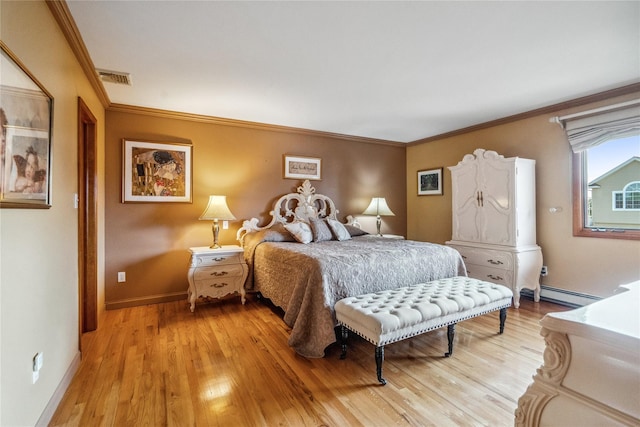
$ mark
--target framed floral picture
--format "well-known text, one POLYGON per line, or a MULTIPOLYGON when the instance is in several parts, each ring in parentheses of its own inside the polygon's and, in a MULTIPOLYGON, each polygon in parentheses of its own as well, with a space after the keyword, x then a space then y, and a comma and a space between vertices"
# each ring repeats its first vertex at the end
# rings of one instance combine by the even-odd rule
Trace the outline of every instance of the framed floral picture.
POLYGON ((181 202, 192 203, 192 145, 183 143, 154 142, 123 139, 123 165, 122 202, 181 202))
POLYGON ((51 153, 53 98, 10 51, 5 44, 0 41, 1 52, 0 65, 0 124, 1 128, 0 153, 0 208, 51 208, 51 153))
POLYGON ((442 174, 443 168, 438 168, 436 169, 418 171, 418 180, 417 184, 418 188, 418 195, 443 195, 442 174))

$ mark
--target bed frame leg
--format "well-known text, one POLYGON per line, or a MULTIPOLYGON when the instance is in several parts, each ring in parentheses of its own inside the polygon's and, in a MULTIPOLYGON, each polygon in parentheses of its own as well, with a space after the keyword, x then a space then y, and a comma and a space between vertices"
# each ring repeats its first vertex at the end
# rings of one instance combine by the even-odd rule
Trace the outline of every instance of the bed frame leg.
POLYGON ((377 375, 378 381, 382 384, 380 385, 384 385, 386 384, 386 380, 382 377, 382 366, 384 358, 384 346, 380 346, 375 348, 375 355, 376 365, 377 375))
POLYGON ((456 324, 455 323, 447 325, 447 329, 448 347, 448 351, 449 352, 445 353, 445 357, 449 357, 452 355, 453 351, 453 345, 455 333, 455 328, 456 324))
POLYGON ((504 328, 506 320, 507 314, 507 308, 501 308, 499 313, 500 323, 499 334, 501 334, 504 332, 504 328))
POLYGON ((341 325, 341 347, 342 351, 340 357, 340 359, 345 359, 346 357, 347 349, 348 329, 343 325, 341 325))

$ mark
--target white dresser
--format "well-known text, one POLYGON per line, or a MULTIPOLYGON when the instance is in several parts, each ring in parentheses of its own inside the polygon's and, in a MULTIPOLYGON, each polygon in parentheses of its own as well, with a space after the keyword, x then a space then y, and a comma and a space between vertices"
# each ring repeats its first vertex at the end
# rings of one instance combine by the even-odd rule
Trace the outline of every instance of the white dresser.
POLYGON ((546 426, 640 426, 640 281, 620 287, 616 295, 572 311, 547 314, 540 322, 542 326, 541 334, 545 340, 544 362, 533 378, 533 382, 519 399, 516 414, 515 425, 531 427, 546 426))
POLYGON ((220 298, 229 294, 237 292, 240 294, 242 303, 245 304, 245 293, 244 284, 248 274, 248 268, 245 262, 243 249, 239 246, 230 245, 215 249, 207 247, 193 247, 189 249, 191 256, 190 267, 188 273, 188 279, 189 283, 188 296, 191 311, 195 311, 195 303, 197 298, 220 298))
POLYGON ((514 306, 519 308, 520 288, 534 289, 534 301, 539 301, 540 286, 539 279, 542 266, 542 255, 540 247, 536 243, 535 160, 518 158, 505 158, 494 151, 478 149, 472 154, 468 154, 455 166, 449 167, 452 177, 452 203, 453 221, 452 240, 445 243, 460 252, 465 262, 469 277, 501 284, 510 287, 514 294, 514 306))

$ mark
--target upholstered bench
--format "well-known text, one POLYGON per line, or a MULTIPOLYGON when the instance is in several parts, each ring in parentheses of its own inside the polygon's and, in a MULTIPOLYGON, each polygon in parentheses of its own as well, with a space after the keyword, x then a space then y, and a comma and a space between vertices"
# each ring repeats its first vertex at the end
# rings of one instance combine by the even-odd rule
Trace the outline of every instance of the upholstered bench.
POLYGON ((399 341, 436 329, 447 326, 448 350, 444 357, 452 356, 455 326, 457 322, 485 314, 500 309, 500 322, 499 333, 503 333, 507 307, 511 306, 513 292, 505 286, 466 277, 453 277, 410 286, 342 299, 336 303, 335 310, 337 321, 342 330, 342 350, 341 359, 346 358, 346 341, 349 330, 361 336, 376 346, 375 355, 378 380, 383 386, 387 382, 382 376, 382 365, 384 358, 384 346, 399 341))

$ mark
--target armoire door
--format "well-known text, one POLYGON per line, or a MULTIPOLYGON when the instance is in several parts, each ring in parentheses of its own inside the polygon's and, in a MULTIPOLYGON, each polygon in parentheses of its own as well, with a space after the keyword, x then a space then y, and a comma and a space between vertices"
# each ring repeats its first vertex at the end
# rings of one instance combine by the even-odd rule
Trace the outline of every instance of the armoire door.
POLYGON ((513 162, 501 161, 494 161, 490 162, 483 162, 479 172, 480 205, 481 219, 480 233, 483 242, 492 244, 515 245, 516 241, 515 230, 514 200, 515 190, 515 167, 513 162))
POLYGON ((479 189, 478 186, 478 163, 466 164, 464 168, 452 170, 453 198, 453 218, 452 222, 453 230, 453 240, 480 242, 482 238, 480 231, 482 228, 482 221, 479 203, 477 197, 479 189))

